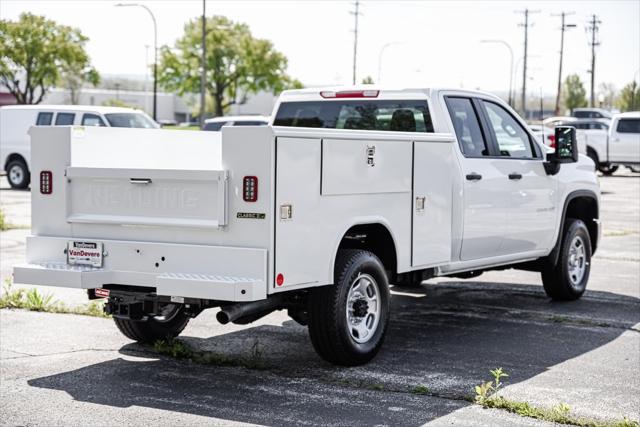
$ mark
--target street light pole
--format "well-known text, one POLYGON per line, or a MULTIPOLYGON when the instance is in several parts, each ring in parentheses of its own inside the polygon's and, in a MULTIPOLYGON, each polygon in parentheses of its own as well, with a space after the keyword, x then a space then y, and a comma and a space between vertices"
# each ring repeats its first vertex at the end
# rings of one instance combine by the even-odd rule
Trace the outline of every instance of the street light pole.
POLYGON ((509 90, 508 95, 508 101, 509 105, 513 107, 512 89, 513 87, 513 75, 514 59, 513 50, 509 44, 503 40, 481 40, 481 43, 496 43, 504 45, 509 50, 510 56, 509 90))
POLYGON ((149 14, 153 22, 154 30, 154 67, 153 72, 154 76, 153 87, 153 112, 152 116, 154 120, 157 120, 157 51, 158 53, 157 44, 157 38, 158 34, 157 29, 157 23, 154 15, 150 9, 146 5, 135 3, 120 3, 115 5, 118 7, 140 7, 145 9, 149 14))

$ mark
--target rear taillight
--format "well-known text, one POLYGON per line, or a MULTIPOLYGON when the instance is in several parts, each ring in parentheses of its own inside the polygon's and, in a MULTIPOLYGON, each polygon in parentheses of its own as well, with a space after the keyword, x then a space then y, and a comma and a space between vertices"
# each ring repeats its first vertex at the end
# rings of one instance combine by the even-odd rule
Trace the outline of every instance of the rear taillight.
POLYGON ((51 194, 52 192, 52 172, 50 171, 41 171, 40 174, 40 190, 41 194, 51 194))
POLYGON ((258 178, 255 176, 245 176, 243 179, 243 200, 246 202, 256 202, 258 197, 258 178))
POLYGON ((550 142, 550 147, 552 148, 556 148, 555 135, 551 134, 546 136, 548 137, 547 138, 550 142))

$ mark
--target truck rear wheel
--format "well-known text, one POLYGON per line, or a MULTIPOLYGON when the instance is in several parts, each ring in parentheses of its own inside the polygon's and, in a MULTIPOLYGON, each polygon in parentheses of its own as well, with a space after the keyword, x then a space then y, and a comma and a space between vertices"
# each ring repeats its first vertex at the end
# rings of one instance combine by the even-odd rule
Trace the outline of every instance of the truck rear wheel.
POLYGON ((616 166, 608 164, 602 164, 598 166, 598 170, 602 173, 607 176, 609 176, 613 174, 618 170, 618 166, 616 166))
POLYGON ((378 352, 383 342, 389 319, 389 305, 390 295, 387 277, 381 261, 372 253, 362 250, 343 250, 338 253, 335 271, 335 284, 314 289, 309 297, 309 334, 316 352, 325 360, 333 364, 345 366, 361 365, 371 360, 378 352))
POLYGON ((591 244, 588 230, 583 221, 576 219, 567 219, 561 245, 560 254, 557 264, 542 271, 542 279, 545 291, 549 297, 555 300, 565 301, 578 299, 585 292, 590 272, 591 250, 591 244))
POLYGON ((115 324, 123 335, 132 340, 144 343, 152 343, 158 340, 174 338, 179 335, 186 326, 190 318, 184 313, 184 309, 182 305, 174 304, 166 304, 162 309, 160 315, 149 317, 145 320, 138 320, 126 319, 114 317, 115 324))
POLYGON ((7 174, 7 179, 9 183, 12 188, 21 189, 27 188, 30 182, 30 174, 27 166, 25 162, 21 159, 11 160, 7 166, 6 170, 7 174))

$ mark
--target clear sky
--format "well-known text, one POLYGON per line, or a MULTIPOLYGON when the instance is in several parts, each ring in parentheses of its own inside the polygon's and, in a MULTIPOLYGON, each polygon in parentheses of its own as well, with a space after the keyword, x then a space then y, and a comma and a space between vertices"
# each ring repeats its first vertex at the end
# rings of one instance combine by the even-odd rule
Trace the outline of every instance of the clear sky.
MULTIPOLYGON (((541 87, 545 93, 553 94, 557 83, 560 17, 551 15, 564 11, 573 13, 566 21, 578 25, 565 34, 564 74, 577 73, 587 83, 589 79, 590 50, 586 28, 590 15, 595 13, 602 22, 598 38, 601 44, 596 51, 596 83, 612 83, 619 89, 634 78, 640 79, 640 0, 560 1, 386 1, 364 0, 361 4, 358 65, 358 81, 370 74, 377 83, 380 52, 385 44, 395 42, 384 50, 381 63, 381 83, 388 85, 431 87, 446 86, 500 90, 507 90, 509 75, 509 50, 501 45, 479 43, 484 39, 501 39, 512 45, 517 72, 515 84, 521 87, 522 69, 518 63, 523 54, 523 29, 517 25, 524 19, 517 11, 527 8, 538 12, 532 14, 529 42, 529 73, 528 92, 538 94, 541 87)), ((289 73, 308 85, 351 83, 353 45, 353 1, 331 0, 319 1, 207 0, 207 15, 220 14, 248 24, 255 36, 268 39, 289 58, 289 73)), ((87 47, 94 65, 103 74, 143 75, 146 70, 146 45, 153 46, 152 21, 142 8, 117 8, 112 0, 0 0, 0 18, 13 20, 26 10, 78 28, 90 39, 87 47)), ((160 45, 172 43, 181 35, 184 23, 202 13, 202 0, 156 0, 140 2, 151 8, 157 18, 160 45)))

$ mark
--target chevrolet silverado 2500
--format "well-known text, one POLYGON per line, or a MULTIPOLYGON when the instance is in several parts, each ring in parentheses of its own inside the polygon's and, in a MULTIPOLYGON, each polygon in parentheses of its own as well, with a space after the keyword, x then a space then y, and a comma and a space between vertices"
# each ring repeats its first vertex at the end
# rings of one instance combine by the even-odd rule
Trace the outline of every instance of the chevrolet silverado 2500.
POLYGON ((105 308, 123 334, 133 340, 147 342, 179 335, 191 318, 208 308, 218 308, 218 321, 247 324, 276 310, 286 309, 291 318, 307 327, 315 349, 322 358, 339 366, 367 363, 381 347, 389 323, 390 285, 409 286, 435 276, 474 277, 487 270, 513 268, 540 271, 545 292, 555 300, 575 300, 583 294, 589 277, 591 257, 599 241, 599 185, 590 159, 578 155, 574 128, 556 128, 556 151, 550 154, 533 136, 523 120, 498 97, 476 91, 433 89, 378 90, 366 87, 286 91, 280 97, 268 127, 224 127, 221 133, 81 127, 35 127, 31 129, 34 182, 32 193, 32 234, 27 241, 27 263, 14 267, 14 282, 88 289, 89 298, 107 298, 105 308))

